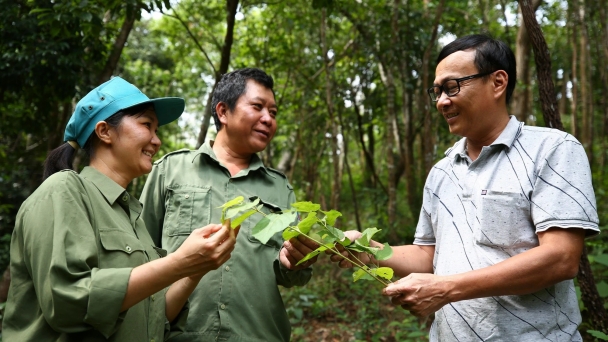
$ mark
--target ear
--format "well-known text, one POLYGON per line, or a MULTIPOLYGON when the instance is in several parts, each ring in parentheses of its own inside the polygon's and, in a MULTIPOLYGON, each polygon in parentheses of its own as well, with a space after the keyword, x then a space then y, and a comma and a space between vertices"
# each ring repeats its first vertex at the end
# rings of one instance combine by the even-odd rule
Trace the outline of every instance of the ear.
POLYGON ((495 98, 498 99, 502 97, 503 95, 506 96, 507 87, 509 79, 507 72, 503 70, 499 70, 494 73, 494 76, 493 81, 495 98))
POLYGON ((111 137, 110 131, 111 127, 104 121, 101 121, 96 124, 94 132, 98 137, 101 141, 107 144, 111 144, 112 140, 112 135, 111 137))
POLYGON ((222 125, 226 125, 227 123, 227 117, 229 110, 229 108, 227 104, 223 102, 218 102, 215 109, 218 117, 218 119, 222 125))

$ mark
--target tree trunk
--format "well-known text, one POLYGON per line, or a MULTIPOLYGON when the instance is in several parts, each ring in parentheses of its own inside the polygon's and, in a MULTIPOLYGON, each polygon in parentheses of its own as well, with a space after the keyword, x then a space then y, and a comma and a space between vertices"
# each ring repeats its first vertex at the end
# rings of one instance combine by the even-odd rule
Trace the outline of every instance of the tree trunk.
POLYGON ((235 16, 238 8, 239 0, 227 0, 226 33, 224 40, 224 45, 222 46, 221 55, 220 66, 215 75, 215 81, 206 103, 205 110, 198 137, 196 148, 198 148, 204 143, 209 126, 212 110, 211 106, 212 96, 217 84, 221 78, 227 71, 229 66, 231 53, 231 49, 233 42, 233 38, 235 22, 235 16))
MULTIPOLYGON (((556 102, 553 82, 551 78, 551 62, 548 49, 543 35, 537 22, 529 0, 520 0, 520 4, 525 23, 529 32, 535 54, 535 59, 539 82, 539 89, 542 103, 543 115, 547 126, 563 130, 563 126, 559 116, 558 107, 556 102)), ((592 327, 597 330, 608 332, 608 317, 601 298, 598 293, 588 259, 586 248, 584 248, 582 253, 577 277, 581 292, 581 296, 589 315, 592 327)))
POLYGON ((332 98, 333 89, 329 65, 330 61, 328 55, 329 46, 328 46, 326 33, 327 29, 327 17, 326 8, 323 8, 320 29, 321 47, 323 55, 325 74, 325 98, 331 131, 331 139, 332 161, 333 169, 332 192, 330 198, 331 209, 340 210, 339 205, 341 189, 342 177, 341 161, 342 157, 338 145, 338 136, 340 133, 337 126, 335 115, 335 110, 332 98))
POLYGON ((108 59, 99 77, 99 84, 109 80, 116 69, 125 44, 132 29, 136 20, 136 10, 128 11, 122 26, 119 34, 114 42, 112 50, 108 59))
POLYGON ((580 140, 580 136, 578 126, 577 112, 578 94, 578 47, 576 43, 578 36, 578 13, 576 0, 575 1, 571 1, 568 10, 568 16, 570 19, 570 27, 572 31, 569 36, 569 40, 572 51, 572 56, 571 77, 572 87, 571 91, 572 95, 570 105, 571 103, 571 134, 580 140))
POLYGON ((546 125, 553 128, 564 129, 559 115, 552 78, 551 65, 551 61, 548 48, 540 27, 536 20, 534 11, 531 4, 530 0, 519 0, 523 18, 528 31, 530 40, 532 41, 535 57, 541 104, 546 125))
POLYGON ((578 0, 578 19, 580 31, 578 36, 579 48, 579 58, 580 92, 580 96, 582 115, 580 141, 583 145, 587 154, 590 164, 592 163, 592 114, 590 106, 591 100, 591 94, 589 90, 589 84, 590 80, 589 73, 589 49, 588 45, 589 37, 586 25, 587 18, 584 0, 578 0))
POLYGON ((430 101, 426 92, 429 87, 430 61, 430 57, 437 39, 438 30, 440 21, 444 8, 445 0, 441 0, 437 7, 433 25, 431 37, 427 46, 425 49, 421 65, 421 82, 422 88, 420 94, 420 105, 424 114, 423 135, 422 144, 423 142, 424 170, 427 176, 434 164, 435 140, 436 131, 434 127, 432 118, 433 114, 430 108, 429 101, 430 101))
MULTIPOLYGON (((519 121, 526 122, 526 118, 530 115, 531 99, 528 89, 531 88, 530 58, 531 48, 530 41, 526 27, 523 23, 523 18, 520 17, 520 24, 517 35, 517 43, 515 51, 517 70, 517 81, 523 85, 515 88, 512 99, 511 106, 511 112, 519 121)), ((542 0, 532 0, 532 6, 535 13, 542 0)), ((519 11, 521 12, 521 7, 519 11)))

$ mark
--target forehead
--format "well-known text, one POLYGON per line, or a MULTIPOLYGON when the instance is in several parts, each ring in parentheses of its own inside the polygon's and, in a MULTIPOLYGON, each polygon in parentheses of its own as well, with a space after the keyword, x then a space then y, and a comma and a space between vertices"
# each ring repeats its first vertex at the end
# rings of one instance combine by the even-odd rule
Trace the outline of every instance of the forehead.
POLYGON ((447 79, 456 78, 477 73, 477 69, 474 63, 475 57, 475 50, 468 50, 464 51, 458 51, 451 54, 445 58, 437 65, 434 84, 439 84, 447 79))
POLYGON ((272 105, 276 105, 275 102, 275 98, 272 90, 259 83, 254 80, 247 80, 245 92, 239 99, 247 100, 251 100, 258 99, 263 101, 268 102, 272 105))

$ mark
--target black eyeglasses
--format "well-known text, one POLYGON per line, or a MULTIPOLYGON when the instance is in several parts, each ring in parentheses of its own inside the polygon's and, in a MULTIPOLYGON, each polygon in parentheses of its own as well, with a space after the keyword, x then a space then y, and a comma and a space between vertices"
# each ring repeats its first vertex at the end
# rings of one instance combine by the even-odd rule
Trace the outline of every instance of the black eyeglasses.
POLYGON ((442 85, 437 85, 430 87, 427 91, 430 97, 433 102, 437 102, 441 96, 444 91, 448 97, 456 96, 460 91, 460 82, 480 77, 486 76, 496 71, 491 71, 493 72, 481 73, 454 79, 449 79, 445 81, 442 85))

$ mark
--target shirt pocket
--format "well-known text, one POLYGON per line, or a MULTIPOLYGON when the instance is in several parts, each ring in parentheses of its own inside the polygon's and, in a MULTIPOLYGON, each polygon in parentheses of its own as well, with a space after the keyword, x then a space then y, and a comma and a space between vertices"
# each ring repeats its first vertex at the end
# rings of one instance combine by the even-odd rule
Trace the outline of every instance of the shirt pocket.
POLYGON ((100 268, 136 267, 147 262, 148 258, 145 247, 141 241, 137 237, 126 232, 120 229, 112 228, 101 228, 99 231, 100 242, 103 249, 102 257, 100 258, 99 265, 100 268))
POLYGON ((169 188, 168 203, 165 220, 165 230, 168 236, 189 235, 193 230, 210 224, 211 202, 211 196, 210 187, 181 187, 175 189, 169 188))
MULTIPOLYGON (((244 228, 246 234, 249 241, 255 244, 264 245, 268 247, 272 247, 278 250, 281 248, 283 243, 282 232, 276 234, 265 244, 263 244, 258 240, 254 237, 252 231, 256 224, 262 219, 259 214, 255 214, 245 221, 246 224, 243 228, 243 223, 241 226, 242 230, 244 228)), ((278 213, 282 212, 282 208, 277 204, 272 201, 259 198, 262 205, 261 211, 265 214, 278 213)), ((259 197, 254 196, 249 199, 254 200, 259 197)))
POLYGON ((536 234, 530 215, 530 202, 520 193, 504 192, 488 190, 486 195, 480 195, 481 199, 480 203, 481 207, 479 211, 479 223, 478 228, 475 232, 475 239, 477 244, 483 245, 500 247, 510 249, 517 249, 523 247, 532 247, 538 245, 536 234))

